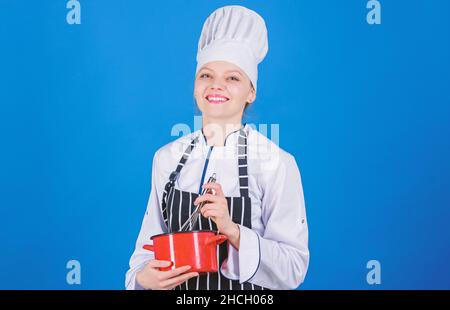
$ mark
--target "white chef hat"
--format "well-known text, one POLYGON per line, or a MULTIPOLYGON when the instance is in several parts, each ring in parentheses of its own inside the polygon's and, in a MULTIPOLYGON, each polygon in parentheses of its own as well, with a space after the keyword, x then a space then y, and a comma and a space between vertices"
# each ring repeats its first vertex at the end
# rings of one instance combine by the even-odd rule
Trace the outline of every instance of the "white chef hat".
POLYGON ((267 30, 263 18, 255 12, 242 6, 226 6, 216 10, 208 17, 203 26, 198 45, 196 74, 204 64, 213 61, 226 61, 234 64, 241 68, 248 76, 256 90, 258 73, 257 67, 267 54, 268 48, 267 30))

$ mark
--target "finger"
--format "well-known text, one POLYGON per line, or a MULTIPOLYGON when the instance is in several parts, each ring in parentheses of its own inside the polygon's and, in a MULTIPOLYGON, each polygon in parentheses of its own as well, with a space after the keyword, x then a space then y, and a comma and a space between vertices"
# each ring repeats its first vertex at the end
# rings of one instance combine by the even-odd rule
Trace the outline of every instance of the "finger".
POLYGON ((211 210, 204 212, 202 215, 206 218, 212 218, 210 219, 215 220, 215 218, 220 218, 222 217, 222 213, 219 212, 221 211, 215 210, 211 210))
POLYGON ((192 272, 190 273, 186 273, 181 275, 161 282, 161 287, 166 288, 170 288, 168 287, 179 285, 178 283, 182 283, 186 281, 191 278, 195 277, 199 275, 197 272, 192 272))
POLYGON ((171 261, 159 260, 150 260, 147 265, 150 267, 155 268, 161 268, 168 267, 172 265, 172 263, 171 261))
POLYGON ((204 217, 218 217, 223 218, 227 213, 223 209, 218 206, 212 205, 210 205, 210 206, 202 208, 201 213, 204 217))
POLYGON ((216 191, 216 195, 221 196, 225 196, 222 189, 221 185, 218 183, 207 183, 203 185, 203 188, 208 189, 214 189, 216 191))
POLYGON ((205 194, 200 196, 195 199, 194 204, 197 205, 204 201, 206 201, 218 203, 224 200, 225 198, 220 196, 216 196, 211 194, 205 194))
POLYGON ((204 211, 211 209, 221 209, 224 207, 218 204, 212 203, 208 203, 202 206, 201 210, 204 211))
POLYGON ((178 286, 183 284, 184 283, 188 280, 190 280, 189 279, 185 280, 182 280, 166 288, 168 289, 172 289, 178 286))
POLYGON ((229 214, 229 212, 227 204, 219 203, 207 203, 202 206, 201 211, 212 210, 219 210, 223 212, 224 213, 229 214))
POLYGON ((213 210, 219 210, 221 209, 220 206, 213 204, 207 204, 203 206, 201 210, 201 214, 204 215, 205 212, 213 210))
POLYGON ((207 201, 219 201, 223 199, 224 197, 217 196, 209 193, 202 195, 196 198, 196 200, 207 201))
POLYGON ((183 266, 173 269, 174 270, 164 271, 160 272, 160 280, 166 280, 177 276, 186 272, 190 269, 191 269, 191 266, 183 266))

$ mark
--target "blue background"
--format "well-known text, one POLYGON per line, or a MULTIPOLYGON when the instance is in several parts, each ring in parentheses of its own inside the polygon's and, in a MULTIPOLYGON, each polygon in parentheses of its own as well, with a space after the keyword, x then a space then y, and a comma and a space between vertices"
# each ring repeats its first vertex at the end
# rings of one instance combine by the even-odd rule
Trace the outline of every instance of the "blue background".
POLYGON ((152 156, 159 147, 173 140, 171 129, 177 123, 193 124, 195 105, 192 94, 197 42, 203 22, 215 8, 229 4, 241 4, 257 11, 265 18, 269 32, 269 53, 261 65, 257 100, 248 113, 247 122, 280 125, 280 145, 296 157, 302 174, 310 232, 311 263, 302 289, 450 289, 450 235, 449 231, 450 205, 450 63, 450 1, 382 1, 382 25, 368 25, 366 0, 350 1, 119 1, 81 0, 81 26, 66 23, 66 0, 20 1, 0 0, 0 174, 0 236, 2 241, 0 260, 0 289, 121 289, 149 195, 152 156), (66 262, 72 259, 80 260, 82 284, 69 286, 66 282, 66 262), (367 263, 371 258, 381 262, 381 285, 371 286, 366 283, 367 263))

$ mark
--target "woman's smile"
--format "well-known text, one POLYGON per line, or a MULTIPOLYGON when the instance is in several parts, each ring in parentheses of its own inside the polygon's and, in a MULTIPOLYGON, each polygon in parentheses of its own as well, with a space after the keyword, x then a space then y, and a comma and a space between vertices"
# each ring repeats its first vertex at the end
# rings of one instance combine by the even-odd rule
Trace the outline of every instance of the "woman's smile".
POLYGON ((221 104, 226 102, 230 99, 228 97, 218 94, 210 94, 205 97, 208 102, 212 104, 221 104))

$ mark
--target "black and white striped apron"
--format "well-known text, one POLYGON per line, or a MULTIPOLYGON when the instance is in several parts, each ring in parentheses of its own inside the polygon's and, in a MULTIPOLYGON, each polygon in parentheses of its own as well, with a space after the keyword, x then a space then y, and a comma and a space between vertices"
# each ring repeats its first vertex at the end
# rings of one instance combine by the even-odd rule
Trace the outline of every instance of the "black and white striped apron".
MULTIPOLYGON (((190 216, 196 207, 193 203, 199 194, 190 192, 182 191, 175 188, 175 182, 188 159, 193 149, 198 141, 198 136, 191 141, 179 162, 176 170, 171 173, 169 180, 165 187, 162 200, 162 208, 163 218, 169 232, 175 232, 179 231, 181 226, 190 216)), ((247 149, 247 138, 246 133, 242 128, 239 133, 238 142, 238 161, 240 192, 240 197, 226 197, 228 204, 230 215, 233 221, 246 227, 251 228, 251 200, 248 193, 247 149)), ((175 289, 182 290, 260 290, 265 288, 246 282, 240 285, 239 280, 232 280, 227 278, 220 273, 220 267, 222 263, 227 257, 227 241, 218 246, 218 261, 219 271, 215 273, 208 273, 202 274, 198 277, 190 279, 175 289)), ((196 228, 200 230, 210 230, 217 231, 217 225, 210 219, 204 218, 200 213, 196 228)))

